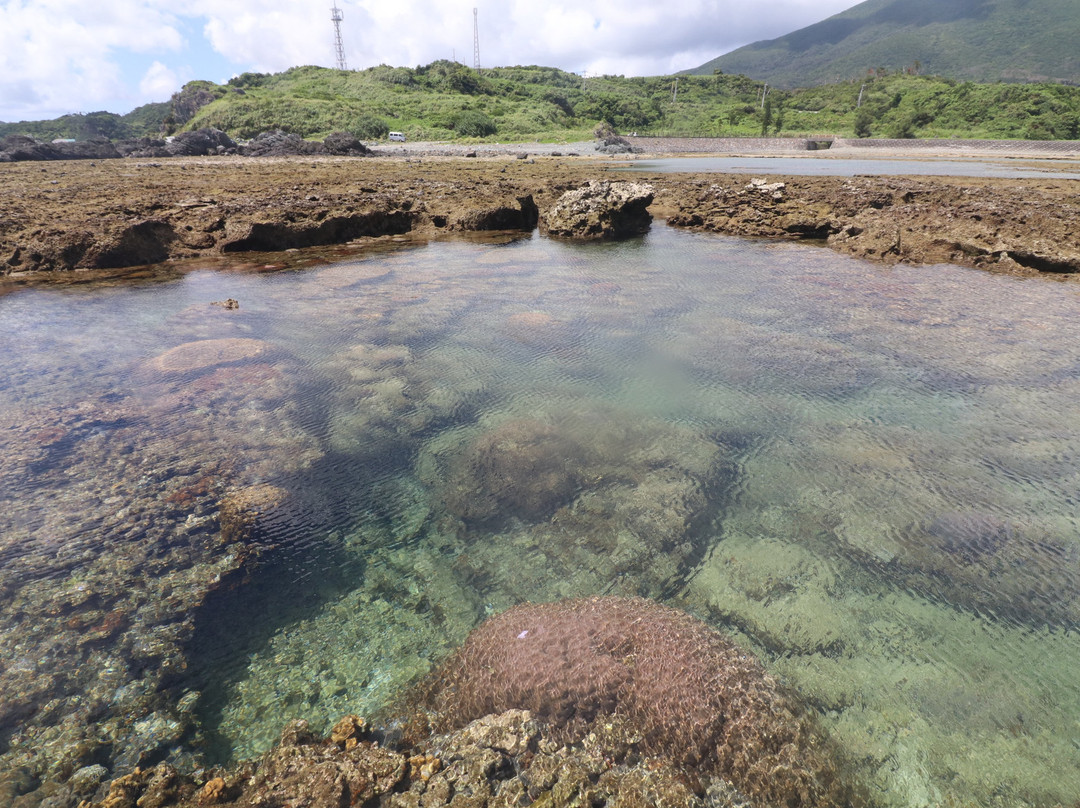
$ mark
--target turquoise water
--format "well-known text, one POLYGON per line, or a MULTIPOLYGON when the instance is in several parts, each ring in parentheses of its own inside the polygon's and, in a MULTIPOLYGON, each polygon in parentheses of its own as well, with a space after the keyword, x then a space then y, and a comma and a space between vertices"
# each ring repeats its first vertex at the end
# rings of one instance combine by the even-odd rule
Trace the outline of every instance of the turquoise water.
POLYGON ((345 712, 374 713, 464 638, 479 621, 518 602, 591 594, 642 594, 678 605, 732 634, 811 705, 881 805, 1049 805, 1080 801, 1080 505, 1080 286, 1058 280, 1013 278, 950 266, 880 268, 812 247, 682 233, 657 226, 646 238, 614 245, 568 245, 539 238, 379 245, 219 266, 187 265, 139 278, 9 288, 0 299, 0 326, 11 347, 0 356, 2 627, 2 696, 35 704, 36 712, 0 713, 0 755, 56 755, 55 737, 111 745, 118 766, 144 752, 181 762, 249 757, 268 747, 288 719, 301 717, 324 729, 345 712), (220 543, 218 511, 244 496, 264 502, 256 524, 236 545, 220 543), (34 674, 34 658, 46 659, 64 676, 34 674))

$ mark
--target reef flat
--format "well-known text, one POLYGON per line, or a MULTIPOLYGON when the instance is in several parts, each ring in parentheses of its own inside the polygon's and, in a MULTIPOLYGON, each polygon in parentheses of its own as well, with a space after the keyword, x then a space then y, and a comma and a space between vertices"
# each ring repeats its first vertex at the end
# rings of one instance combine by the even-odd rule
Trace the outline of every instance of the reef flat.
MULTIPOLYGON (((424 239, 455 231, 533 229, 532 204, 548 211, 563 193, 595 180, 611 179, 622 158, 565 155, 547 148, 540 154, 497 152, 473 158, 459 156, 329 157, 266 158, 220 157, 7 164, 0 172, 0 273, 7 275, 54 270, 107 269, 240 252, 262 252, 347 243, 364 237, 409 234, 424 239)), ((676 226, 739 235, 820 241, 843 253, 888 263, 951 263, 1023 274, 1080 272, 1080 242, 1075 225, 1080 213, 1074 180, 1060 178, 1016 179, 956 177, 772 176, 768 182, 743 174, 650 173, 646 168, 633 176, 656 190, 650 212, 676 226)))

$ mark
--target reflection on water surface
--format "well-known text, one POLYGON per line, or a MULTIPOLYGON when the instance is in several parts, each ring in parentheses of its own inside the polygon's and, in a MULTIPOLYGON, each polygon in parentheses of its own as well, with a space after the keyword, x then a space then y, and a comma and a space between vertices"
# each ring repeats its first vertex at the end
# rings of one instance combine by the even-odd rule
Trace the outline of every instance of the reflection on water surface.
POLYGON ((339 256, 330 264, 195 270, 152 279, 15 289, 0 299, 0 326, 12 341, 0 359, 1 596, 0 755, 62 773, 96 761, 119 770, 139 762, 251 756, 270 744, 286 720, 302 716, 323 730, 344 712, 372 713, 449 651, 484 617, 520 602, 589 594, 642 594, 679 605, 731 633, 815 708, 882 805, 964 804, 1045 805, 1080 800, 1080 638, 1080 544, 1076 495, 1080 440, 1080 299, 1074 284, 1018 279, 945 266, 881 268, 811 248, 657 230, 642 241, 580 247, 534 238, 494 244, 459 242, 339 256))
POLYGON ((815 156, 674 157, 635 161, 621 170, 669 173, 678 172, 700 173, 705 172, 730 173, 778 174, 796 176, 939 176, 959 177, 1080 179, 1080 161, 1069 159, 1050 159, 968 158, 949 159, 921 156, 893 159, 870 155, 862 157, 815 156))

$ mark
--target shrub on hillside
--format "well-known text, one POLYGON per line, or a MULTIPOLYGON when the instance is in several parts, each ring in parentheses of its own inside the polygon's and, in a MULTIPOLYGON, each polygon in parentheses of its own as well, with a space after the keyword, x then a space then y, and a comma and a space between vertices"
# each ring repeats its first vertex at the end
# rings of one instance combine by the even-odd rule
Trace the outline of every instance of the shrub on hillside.
POLYGON ((389 131, 389 126, 385 120, 371 115, 361 115, 355 118, 349 129, 359 140, 377 140, 385 138, 389 131))
POLYGON ((480 110, 462 110, 452 118, 452 128, 459 135, 469 137, 484 137, 495 134, 497 130, 496 124, 490 117, 480 110))

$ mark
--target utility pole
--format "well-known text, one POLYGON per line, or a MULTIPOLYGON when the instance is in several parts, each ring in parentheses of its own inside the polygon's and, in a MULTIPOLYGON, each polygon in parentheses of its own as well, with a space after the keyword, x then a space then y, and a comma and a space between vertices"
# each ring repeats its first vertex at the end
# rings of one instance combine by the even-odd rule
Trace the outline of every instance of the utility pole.
POLYGON ((479 73, 481 69, 480 64, 479 36, 478 31, 478 10, 475 6, 473 9, 474 21, 474 45, 473 52, 474 62, 473 66, 475 71, 479 73))
POLYGON ((866 84, 864 83, 861 87, 857 102, 857 108, 861 108, 863 98, 863 94, 865 89, 866 84))
POLYGON ((763 85, 763 90, 760 105, 761 109, 764 109, 765 105, 765 99, 768 92, 768 85, 767 83, 763 85))
POLYGON ((677 97, 678 83, 678 76, 676 76, 673 86, 672 101, 673 105, 676 101, 677 97))
POLYGON ((334 26, 335 36, 336 66, 340 70, 348 70, 347 66, 342 38, 341 34, 340 25, 343 19, 343 13, 336 5, 336 0, 331 10, 332 14, 331 18, 334 26))

